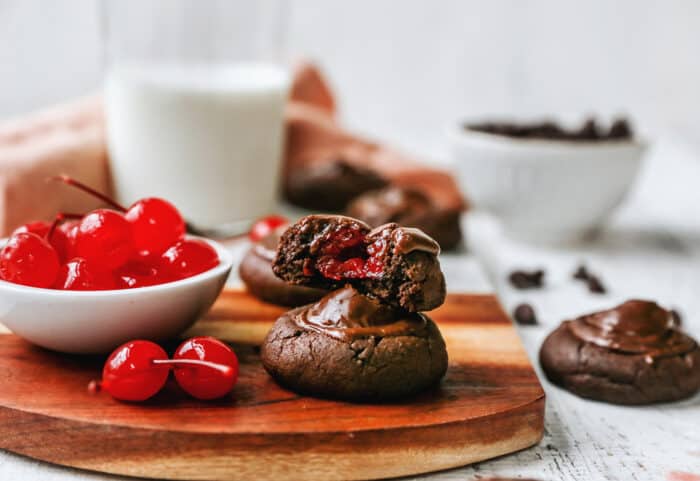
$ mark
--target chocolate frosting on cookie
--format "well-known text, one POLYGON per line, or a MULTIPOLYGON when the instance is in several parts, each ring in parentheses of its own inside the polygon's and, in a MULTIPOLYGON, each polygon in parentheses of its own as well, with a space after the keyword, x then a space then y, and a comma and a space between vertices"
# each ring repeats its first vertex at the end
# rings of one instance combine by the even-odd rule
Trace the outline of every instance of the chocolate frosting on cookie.
POLYGON ((614 308, 582 316, 572 321, 567 321, 568 328, 577 338, 595 345, 623 353, 643 355, 650 359, 686 354, 696 348, 696 341, 674 328, 672 313, 653 302, 641 300, 630 300, 614 308))
POLYGON ((298 310, 293 317, 293 321, 302 328, 319 332, 344 341, 351 341, 358 338, 375 337, 387 337, 409 335, 413 335, 425 329, 426 321, 423 315, 418 313, 412 313, 383 304, 360 293, 349 285, 328 294, 316 303, 298 310))
POLYGON ((440 247, 437 242, 421 230, 416 228, 402 227, 395 223, 388 223, 372 229, 368 235, 369 239, 381 235, 390 235, 394 246, 394 252, 398 254, 407 254, 411 252, 418 251, 426 252, 437 256, 440 252, 440 247))

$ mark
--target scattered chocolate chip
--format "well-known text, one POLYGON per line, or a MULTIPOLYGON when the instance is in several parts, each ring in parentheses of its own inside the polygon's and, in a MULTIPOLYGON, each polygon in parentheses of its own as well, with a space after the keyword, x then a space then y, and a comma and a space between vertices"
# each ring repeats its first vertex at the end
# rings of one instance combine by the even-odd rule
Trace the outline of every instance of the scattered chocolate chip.
POLYGON ((584 264, 580 264, 577 268, 573 275, 573 278, 579 280, 587 281, 589 278, 590 274, 587 269, 587 268, 584 264))
POLYGON ((671 309, 670 312, 672 318, 673 324, 673 326, 677 327, 681 327, 682 325, 682 317, 679 312, 675 309, 671 309))
POLYGON ((589 272, 584 264, 580 264, 577 268, 573 275, 574 279, 583 281, 587 284, 588 289, 591 293, 602 294, 606 293, 607 291, 605 287, 599 277, 589 272))
POLYGON ((518 289, 526 289, 539 288, 543 287, 545 271, 540 269, 541 270, 530 271, 516 270, 511 272, 508 278, 512 286, 518 289))
POLYGON ((589 274, 587 281, 588 290, 592 293, 600 294, 604 294, 607 292, 606 289, 598 277, 589 274))
POLYGON ((521 304, 517 305, 513 312, 513 316, 516 322, 520 325, 537 325, 538 323, 536 315, 534 309, 531 305, 526 303, 521 304))

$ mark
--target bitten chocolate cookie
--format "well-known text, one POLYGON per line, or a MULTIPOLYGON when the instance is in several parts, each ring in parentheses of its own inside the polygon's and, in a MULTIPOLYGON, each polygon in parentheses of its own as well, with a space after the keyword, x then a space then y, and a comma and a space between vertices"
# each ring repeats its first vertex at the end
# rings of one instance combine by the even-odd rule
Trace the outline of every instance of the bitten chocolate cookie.
POLYGON ((387 185, 387 181, 373 170, 351 164, 340 159, 334 161, 315 164, 302 169, 297 169, 289 174, 285 187, 285 196, 289 202, 301 207, 322 212, 331 212, 342 211, 352 199, 367 191, 380 188, 387 185))
POLYGON ((277 276, 290 283, 318 288, 335 289, 349 283, 364 294, 388 304, 414 312, 430 310, 442 304, 446 295, 445 282, 438 259, 439 246, 434 240, 418 229, 400 227, 393 223, 377 227, 373 231, 366 223, 344 216, 312 215, 303 218, 286 230, 282 237, 272 269, 277 276))
POLYGON ((364 193, 353 200, 346 210, 347 215, 363 221, 372 227, 376 227, 383 224, 393 222, 403 226, 418 228, 437 241, 443 250, 453 249, 458 245, 462 237, 460 227, 460 210, 439 208, 424 194, 418 190, 396 186, 390 186, 385 188, 364 193))
POLYGON ((278 305, 294 307, 304 305, 316 301, 328 292, 322 289, 318 289, 295 285, 287 283, 275 276, 272 270, 272 262, 275 257, 278 244, 282 233, 286 227, 276 230, 250 248, 244 256, 239 267, 239 275, 250 293, 261 300, 278 305))
POLYGON ((428 316, 384 305, 359 293, 353 287, 347 286, 327 295, 317 303, 290 311, 279 318, 267 336, 261 348, 261 356, 264 367, 278 383, 295 391, 316 396, 358 401, 373 401, 399 398, 419 392, 437 383, 446 372, 448 359, 444 341, 436 325, 428 316))
POLYGON ((631 300, 613 309, 582 316, 571 321, 566 321, 546 338, 540 351, 540 362, 548 380, 580 396, 612 403, 635 405, 678 400, 691 396, 700 389, 700 349, 696 341, 674 327, 672 313, 649 301, 631 300))

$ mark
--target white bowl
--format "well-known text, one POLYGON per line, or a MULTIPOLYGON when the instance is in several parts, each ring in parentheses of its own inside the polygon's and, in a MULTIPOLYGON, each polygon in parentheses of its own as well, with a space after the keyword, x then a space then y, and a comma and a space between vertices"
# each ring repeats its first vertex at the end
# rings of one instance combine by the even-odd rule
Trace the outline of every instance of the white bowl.
POLYGON ((135 339, 148 339, 155 340, 172 338, 191 326, 216 300, 225 283, 232 266, 232 256, 222 245, 204 238, 217 251, 220 261, 219 265, 203 273, 178 281, 152 286, 129 289, 101 291, 66 291, 29 287, 6 282, 0 280, 0 321, 15 334, 34 344, 61 352, 86 354, 107 353, 124 342, 135 339))
POLYGON ((577 241, 602 224, 606 218, 623 199, 636 179, 646 147, 643 141, 560 141, 540 139, 521 139, 467 130, 460 124, 450 130, 449 136, 452 158, 460 187, 477 209, 484 209, 493 213, 502 221, 507 232, 516 238, 537 242, 554 243, 577 241))

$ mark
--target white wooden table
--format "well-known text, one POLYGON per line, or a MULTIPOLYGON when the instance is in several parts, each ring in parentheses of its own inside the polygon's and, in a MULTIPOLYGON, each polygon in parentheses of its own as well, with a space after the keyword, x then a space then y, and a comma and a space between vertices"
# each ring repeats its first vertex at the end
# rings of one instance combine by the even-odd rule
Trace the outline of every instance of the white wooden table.
MULTIPOLYGON (((561 320, 596 309, 611 306, 631 297, 652 299, 682 312, 685 329, 700 339, 700 156, 694 155, 678 141, 668 143, 661 142, 649 158, 638 186, 598 239, 586 245, 555 249, 524 246, 504 238, 491 218, 478 214, 467 216, 465 224, 472 254, 444 255, 442 260, 450 289, 488 291, 495 289, 508 312, 519 302, 527 301, 535 306, 541 325, 518 328, 525 346, 538 371, 537 354, 542 340, 561 320), (515 291, 505 281, 507 273, 515 267, 542 267, 546 269, 546 288, 538 291, 515 291), (605 295, 588 294, 583 284, 570 281, 571 272, 580 261, 585 261, 590 270, 600 275, 610 291, 605 295)), ((580 399, 550 384, 540 375, 547 394, 546 431, 543 441, 536 447, 508 456, 468 467, 411 479, 468 481, 498 476, 559 481, 638 480, 679 481, 700 481, 700 395, 682 402, 648 407, 621 407, 580 399)), ((0 451, 0 480, 34 480, 51 481, 120 479, 115 477, 61 468, 0 451)))

